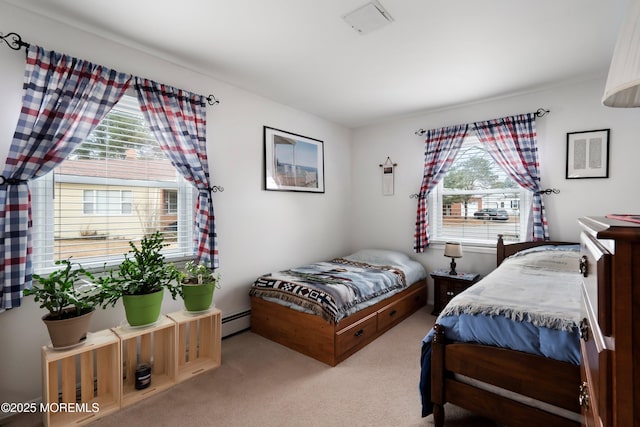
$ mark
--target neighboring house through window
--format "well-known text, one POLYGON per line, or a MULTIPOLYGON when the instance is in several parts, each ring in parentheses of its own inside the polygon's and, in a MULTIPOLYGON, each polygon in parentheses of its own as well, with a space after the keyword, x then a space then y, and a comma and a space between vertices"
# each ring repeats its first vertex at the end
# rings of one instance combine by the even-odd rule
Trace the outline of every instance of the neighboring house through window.
POLYGON ((429 195, 430 238, 432 242, 453 240, 469 244, 495 244, 498 234, 504 234, 506 240, 519 241, 521 237, 525 219, 521 213, 521 206, 530 206, 531 201, 530 192, 522 189, 507 175, 483 147, 476 136, 472 134, 466 136, 461 148, 450 168, 434 190, 429 195))
POLYGON ((163 153, 144 120, 136 98, 125 95, 86 140, 54 171, 32 183, 33 213, 33 259, 35 272, 41 272, 53 267, 55 261, 70 257, 86 266, 101 266, 106 262, 117 262, 130 248, 129 243, 156 231, 165 232, 166 257, 192 255, 192 234, 194 210, 194 188, 183 179, 163 153))

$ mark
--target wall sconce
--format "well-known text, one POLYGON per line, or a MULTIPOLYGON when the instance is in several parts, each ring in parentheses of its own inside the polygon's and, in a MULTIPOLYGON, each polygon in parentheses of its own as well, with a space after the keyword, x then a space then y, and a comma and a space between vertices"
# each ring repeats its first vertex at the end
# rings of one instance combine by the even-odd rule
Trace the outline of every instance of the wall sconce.
POLYGON ((631 0, 620 30, 610 66, 602 102, 605 106, 626 108, 633 107, 640 107, 640 1, 631 0))
POLYGON ((461 244, 457 242, 445 242, 444 256, 451 258, 450 270, 449 275, 457 275, 456 268, 455 258, 460 258, 463 256, 461 244))

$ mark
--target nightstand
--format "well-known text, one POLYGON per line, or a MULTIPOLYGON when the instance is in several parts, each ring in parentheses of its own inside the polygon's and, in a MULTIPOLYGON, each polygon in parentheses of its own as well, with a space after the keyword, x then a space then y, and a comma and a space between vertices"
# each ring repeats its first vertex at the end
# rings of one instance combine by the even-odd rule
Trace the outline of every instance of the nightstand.
POLYGON ((449 275, 449 269, 435 270, 430 274, 434 281, 434 307, 432 313, 434 315, 438 315, 450 300, 456 295, 462 292, 480 280, 481 275, 474 273, 464 273, 460 272, 455 275, 449 275))

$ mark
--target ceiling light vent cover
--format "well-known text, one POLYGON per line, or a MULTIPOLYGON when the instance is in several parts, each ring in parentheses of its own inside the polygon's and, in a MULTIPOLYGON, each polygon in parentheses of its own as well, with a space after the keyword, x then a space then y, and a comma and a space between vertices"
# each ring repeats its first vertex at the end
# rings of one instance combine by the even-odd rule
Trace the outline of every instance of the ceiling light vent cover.
POLYGON ((365 34, 375 30, 393 22, 393 18, 391 16, 377 0, 373 0, 368 3, 347 14, 342 17, 354 30, 360 34, 365 34))

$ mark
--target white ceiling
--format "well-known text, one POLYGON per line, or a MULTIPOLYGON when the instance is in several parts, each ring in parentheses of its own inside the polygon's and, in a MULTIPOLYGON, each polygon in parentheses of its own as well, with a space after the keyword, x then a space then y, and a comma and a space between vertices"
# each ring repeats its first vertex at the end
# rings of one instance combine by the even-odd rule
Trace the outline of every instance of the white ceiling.
POLYGON ((379 0, 395 21, 366 35, 359 35, 342 20, 343 15, 365 4, 369 0, 181 0, 177 2, 162 0, 3 0, 12 5, 36 12, 70 25, 154 54, 258 94, 350 127, 357 127, 393 116, 442 108, 544 87, 556 82, 606 73, 620 24, 629 0, 379 0))

